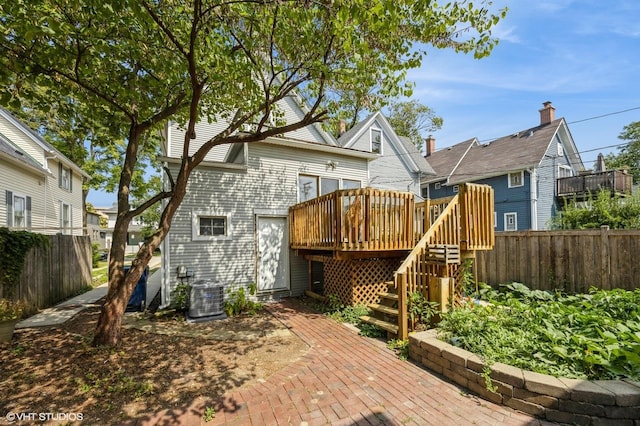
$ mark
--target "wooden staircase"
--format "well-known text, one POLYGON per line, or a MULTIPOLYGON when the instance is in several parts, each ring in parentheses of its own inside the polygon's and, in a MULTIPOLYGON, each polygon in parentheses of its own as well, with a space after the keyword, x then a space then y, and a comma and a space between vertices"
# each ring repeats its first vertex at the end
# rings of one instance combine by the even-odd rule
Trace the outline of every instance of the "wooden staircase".
POLYGON ((380 302, 368 306, 373 312, 371 316, 362 316, 361 320, 386 330, 392 338, 406 339, 411 326, 408 316, 408 301, 410 292, 419 292, 430 301, 439 302, 441 312, 445 312, 455 293, 455 281, 453 277, 459 276, 462 253, 469 257, 474 257, 474 251, 492 249, 494 242, 493 215, 493 192, 491 188, 483 185, 465 184, 460 186, 460 193, 451 199, 445 208, 434 205, 434 209, 427 208, 424 214, 425 218, 431 217, 430 226, 395 273, 394 280, 387 283, 388 292, 379 294, 380 302))
POLYGON ((398 318, 399 314, 398 303, 399 298, 393 281, 389 281, 385 283, 389 291, 380 293, 378 295, 380 299, 379 303, 367 305, 372 311, 372 316, 361 316, 360 319, 364 322, 374 325, 388 332, 390 338, 395 337, 398 333, 398 318))

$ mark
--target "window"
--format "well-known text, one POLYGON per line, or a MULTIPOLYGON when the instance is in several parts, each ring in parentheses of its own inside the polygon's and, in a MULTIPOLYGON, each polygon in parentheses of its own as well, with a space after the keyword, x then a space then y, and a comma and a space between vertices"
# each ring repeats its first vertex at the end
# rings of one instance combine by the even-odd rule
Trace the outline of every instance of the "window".
POLYGON ((453 193, 458 193, 459 191, 459 185, 454 185, 452 189, 453 189, 453 193))
POLYGON ((434 184, 434 189, 437 190, 441 189, 441 184, 442 183, 438 182, 434 184))
POLYGON ((331 193, 339 189, 339 181, 338 179, 328 178, 321 178, 320 182, 320 186, 321 190, 320 191, 320 195, 323 195, 331 193))
POLYGON ((428 186, 426 186, 421 188, 421 197, 425 199, 429 198, 429 193, 428 186))
POLYGON ((72 172, 70 168, 66 167, 61 163, 59 163, 59 187, 63 189, 72 192, 72 172))
POLYGON ((524 185, 523 172, 524 171, 521 171, 517 172, 509 173, 508 178, 509 179, 508 186, 510 188, 516 187, 520 187, 524 185))
POLYGON ((306 201, 318 197, 318 176, 299 175, 298 182, 299 202, 306 201))
POLYGON ((558 142, 557 147, 557 155, 562 157, 563 155, 564 157, 564 151, 562 143, 558 142))
POLYGON ((64 234, 72 234, 72 209, 70 205, 62 202, 60 202, 60 231, 64 234))
POLYGON ((6 223, 8 227, 27 229, 31 229, 31 197, 14 193, 11 191, 6 191, 6 213, 7 211, 6 223))
POLYGON ((516 231, 517 229, 517 213, 513 212, 511 213, 505 213, 504 216, 504 230, 507 231, 516 231))
POLYGON ((226 234, 226 217, 199 217, 199 235, 203 236, 224 235, 226 234))
POLYGON ((571 167, 564 165, 559 165, 558 168, 558 178, 561 178, 570 177, 573 175, 571 167))
POLYGON ((370 130, 371 142, 371 152, 375 153, 382 154, 382 131, 378 129, 372 129, 370 130))
POLYGON ((347 179, 343 179, 342 182, 342 189, 359 189, 361 186, 361 182, 359 181, 347 179))
POLYGON ((192 240, 197 241, 216 240, 223 239, 221 240, 231 239, 230 214, 218 214, 218 212, 204 211, 192 211, 192 240))

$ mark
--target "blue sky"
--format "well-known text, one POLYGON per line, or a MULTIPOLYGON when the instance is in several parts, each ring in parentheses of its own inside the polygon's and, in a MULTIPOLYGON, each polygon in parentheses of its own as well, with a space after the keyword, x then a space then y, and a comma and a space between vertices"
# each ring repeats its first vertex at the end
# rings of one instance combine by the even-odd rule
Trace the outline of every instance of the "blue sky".
POLYGON ((438 149, 475 137, 483 142, 537 125, 543 101, 551 101, 556 109, 556 118, 564 117, 587 168, 591 168, 598 153, 618 152, 616 148, 603 148, 622 143, 618 136, 626 124, 640 120, 640 2, 636 0, 588 1, 557 0, 553 1, 501 1, 494 2, 494 7, 502 7, 508 3, 509 12, 492 33, 501 40, 489 57, 477 61, 473 56, 438 50, 429 52, 421 69, 410 72, 409 79, 415 82, 414 98, 434 109, 444 120, 443 128, 433 133, 438 149), (630 109, 634 110, 585 121, 578 121, 630 109))
MULTIPOLYGON (((551 101, 556 109, 556 118, 565 117, 586 167, 591 168, 598 153, 618 152, 616 148, 605 147, 622 143, 618 138, 623 126, 640 119, 640 0, 582 1, 561 0, 549 1, 511 1, 500 0, 493 3, 495 8, 510 7, 507 17, 499 23, 492 34, 502 40, 489 57, 477 60, 471 55, 457 54, 447 50, 431 50, 424 60, 422 68, 411 72, 408 78, 415 83, 414 98, 435 110, 436 114, 444 118, 443 128, 433 133, 437 150, 474 137, 485 142, 539 124, 539 111, 544 101, 551 101)), ((97 206, 110 206, 116 196, 90 190, 88 200, 97 206)))

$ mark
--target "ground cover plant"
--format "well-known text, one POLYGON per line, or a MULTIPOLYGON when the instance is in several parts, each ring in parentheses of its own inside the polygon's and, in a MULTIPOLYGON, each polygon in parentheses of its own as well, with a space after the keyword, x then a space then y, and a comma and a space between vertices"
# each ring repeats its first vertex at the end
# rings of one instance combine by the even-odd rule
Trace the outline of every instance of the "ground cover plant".
POLYGON ((595 379, 612 379, 625 377, 640 381, 640 288, 634 291, 593 289, 587 294, 568 295, 530 289, 518 283, 501 286, 500 291, 485 289, 484 296, 489 304, 470 303, 444 314, 438 327, 440 337, 450 343, 480 355, 489 363, 500 362, 528 370, 560 377, 595 379))

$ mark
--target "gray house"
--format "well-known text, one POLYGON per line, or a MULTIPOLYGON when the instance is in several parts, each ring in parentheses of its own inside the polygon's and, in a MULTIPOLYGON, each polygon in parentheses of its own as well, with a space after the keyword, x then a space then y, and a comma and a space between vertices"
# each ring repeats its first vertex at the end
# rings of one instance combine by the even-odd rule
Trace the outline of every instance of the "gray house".
POLYGON ((487 143, 481 143, 475 138, 435 152, 434 140, 428 141, 426 158, 435 171, 437 176, 423 179, 423 195, 433 198, 448 197, 458 192, 459 184, 467 182, 486 184, 494 188, 495 206, 494 224, 497 231, 534 230, 547 229, 550 220, 561 207, 556 188, 557 179, 575 176, 584 171, 584 166, 577 148, 564 118, 555 119, 555 109, 550 102, 546 102, 540 111, 540 125, 518 131, 487 143))
POLYGON ((420 188, 421 179, 434 176, 435 172, 409 139, 397 135, 387 120, 381 112, 375 112, 348 131, 339 136, 338 142, 342 147, 371 152, 377 154, 377 158, 369 163, 369 186, 384 189, 411 192, 417 195, 421 195, 420 188))
MULTIPOLYGON (((341 189, 352 189, 370 186, 419 193, 419 178, 432 171, 415 147, 397 137, 382 115, 374 114, 347 134, 343 134, 338 141, 316 124, 257 143, 215 147, 191 176, 185 199, 175 215, 170 233, 162 245, 162 303, 166 306, 171 302, 172 292, 177 283, 196 280, 215 280, 232 289, 256 283, 259 299, 266 299, 301 294, 308 288, 311 264, 289 248, 288 211, 290 206, 341 189), (377 149, 367 138, 376 132, 372 129, 380 130, 377 149)), ((178 125, 171 122, 166 131, 163 162, 173 174, 177 173, 181 160, 184 132, 178 125)), ((214 135, 226 128, 226 123, 198 123, 191 148, 193 152, 214 135)), ((297 99, 290 97, 280 103, 285 119, 293 121, 305 114, 297 99)))

